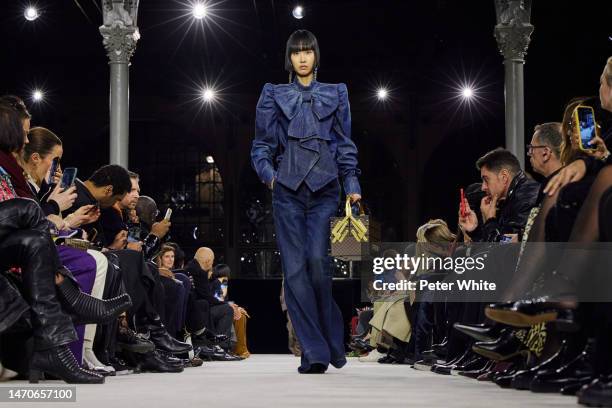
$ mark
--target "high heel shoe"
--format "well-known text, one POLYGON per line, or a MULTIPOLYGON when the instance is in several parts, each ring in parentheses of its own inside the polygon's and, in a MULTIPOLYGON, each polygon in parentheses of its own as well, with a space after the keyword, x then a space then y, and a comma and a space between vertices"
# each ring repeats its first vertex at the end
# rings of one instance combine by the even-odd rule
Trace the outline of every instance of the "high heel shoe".
POLYGON ((101 324, 109 322, 128 309, 133 305, 130 296, 126 293, 111 299, 102 300, 93 297, 80 291, 77 285, 69 279, 64 279, 61 283, 57 285, 60 294, 71 313, 76 316, 76 320, 75 324, 89 324, 94 323, 101 324))
POLYGON ((99 384, 104 383, 104 377, 84 369, 80 367, 73 354, 67 346, 63 345, 42 351, 35 351, 30 361, 29 378, 29 383, 37 383, 42 379, 45 373, 49 374, 71 384, 99 384))

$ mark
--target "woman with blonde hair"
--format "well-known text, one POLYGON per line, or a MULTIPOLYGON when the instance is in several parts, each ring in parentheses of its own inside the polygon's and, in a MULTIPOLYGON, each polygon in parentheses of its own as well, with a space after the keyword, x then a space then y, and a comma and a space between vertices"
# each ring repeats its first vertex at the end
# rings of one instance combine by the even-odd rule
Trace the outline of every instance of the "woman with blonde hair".
MULTIPOLYGON (((425 350, 433 327, 431 316, 433 312, 433 305, 430 300, 422 297, 418 302, 414 292, 404 291, 397 291, 374 303, 374 317, 369 321, 372 328, 371 345, 376 346, 378 351, 373 350, 372 355, 379 356, 381 350, 387 350, 391 353, 378 361, 385 363, 406 363, 407 349, 407 343, 411 340, 413 332, 415 333, 415 355, 418 359, 421 352, 425 350), (416 315, 413 320, 410 315, 416 315)), ((429 258, 450 256, 449 250, 456 239, 456 235, 451 232, 446 222, 440 219, 432 219, 417 229, 417 236, 416 253, 407 255, 419 257, 424 256, 429 258)), ((414 275, 420 279, 435 279, 434 272, 420 266, 414 275)), ((360 361, 372 361, 373 357, 369 356, 360 361)))

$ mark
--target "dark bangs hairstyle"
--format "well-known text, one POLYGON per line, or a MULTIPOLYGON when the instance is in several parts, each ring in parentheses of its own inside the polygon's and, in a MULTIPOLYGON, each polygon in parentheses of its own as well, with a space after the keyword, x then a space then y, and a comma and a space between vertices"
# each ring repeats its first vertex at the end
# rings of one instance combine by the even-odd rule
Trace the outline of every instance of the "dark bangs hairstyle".
POLYGON ((310 50, 314 51, 315 59, 314 68, 318 68, 320 64, 320 53, 317 39, 311 31, 303 30, 297 30, 291 34, 286 44, 285 65, 286 72, 292 73, 294 70, 291 61, 291 54, 295 52, 310 50))

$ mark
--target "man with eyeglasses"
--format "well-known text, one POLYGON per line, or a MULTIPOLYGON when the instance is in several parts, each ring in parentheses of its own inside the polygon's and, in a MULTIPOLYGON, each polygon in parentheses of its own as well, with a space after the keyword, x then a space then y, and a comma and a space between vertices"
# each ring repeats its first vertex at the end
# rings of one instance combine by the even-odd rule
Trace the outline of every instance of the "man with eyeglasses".
POLYGON ((561 132, 561 123, 557 122, 551 122, 542 124, 535 126, 533 135, 530 143, 526 147, 526 151, 533 171, 543 176, 545 179, 541 186, 540 192, 537 202, 540 203, 543 198, 542 190, 550 178, 554 176, 563 166, 560 157, 563 140, 561 132))
POLYGON ((557 171, 562 167, 560 156, 562 142, 561 127, 561 123, 555 122, 540 124, 535 126, 533 135, 530 143, 526 147, 527 155, 529 156, 531 165, 535 172, 547 178, 557 171))

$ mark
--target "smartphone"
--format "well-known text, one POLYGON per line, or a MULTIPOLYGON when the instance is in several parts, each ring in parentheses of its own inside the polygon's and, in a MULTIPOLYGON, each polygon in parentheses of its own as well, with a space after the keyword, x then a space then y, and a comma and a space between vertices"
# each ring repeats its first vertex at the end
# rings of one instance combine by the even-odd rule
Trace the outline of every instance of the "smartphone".
POLYGON ((48 183, 51 184, 53 183, 53 179, 57 170, 59 165, 60 159, 61 158, 57 157, 53 159, 49 172, 48 183))
POLYGON ((171 219, 172 213, 172 209, 170 208, 168 208, 165 214, 164 219, 165 220, 169 221, 171 219))
POLYGON ((460 190, 460 213, 461 217, 466 217, 467 215, 467 209, 466 200, 463 187, 460 190))
POLYGON ((64 169, 63 174, 61 181, 60 187, 64 189, 71 188, 69 187, 73 186, 76 178, 77 172, 77 168, 71 167, 69 167, 64 169))
POLYGON ((95 204, 87 213, 89 214, 90 213, 97 212, 95 211, 99 210, 100 206, 99 204, 95 204))
POLYGON ((580 105, 574 109, 574 121, 576 128, 576 130, 580 136, 580 148, 585 151, 590 151, 594 150, 590 143, 596 136, 596 124, 594 111, 592 107, 580 105))

